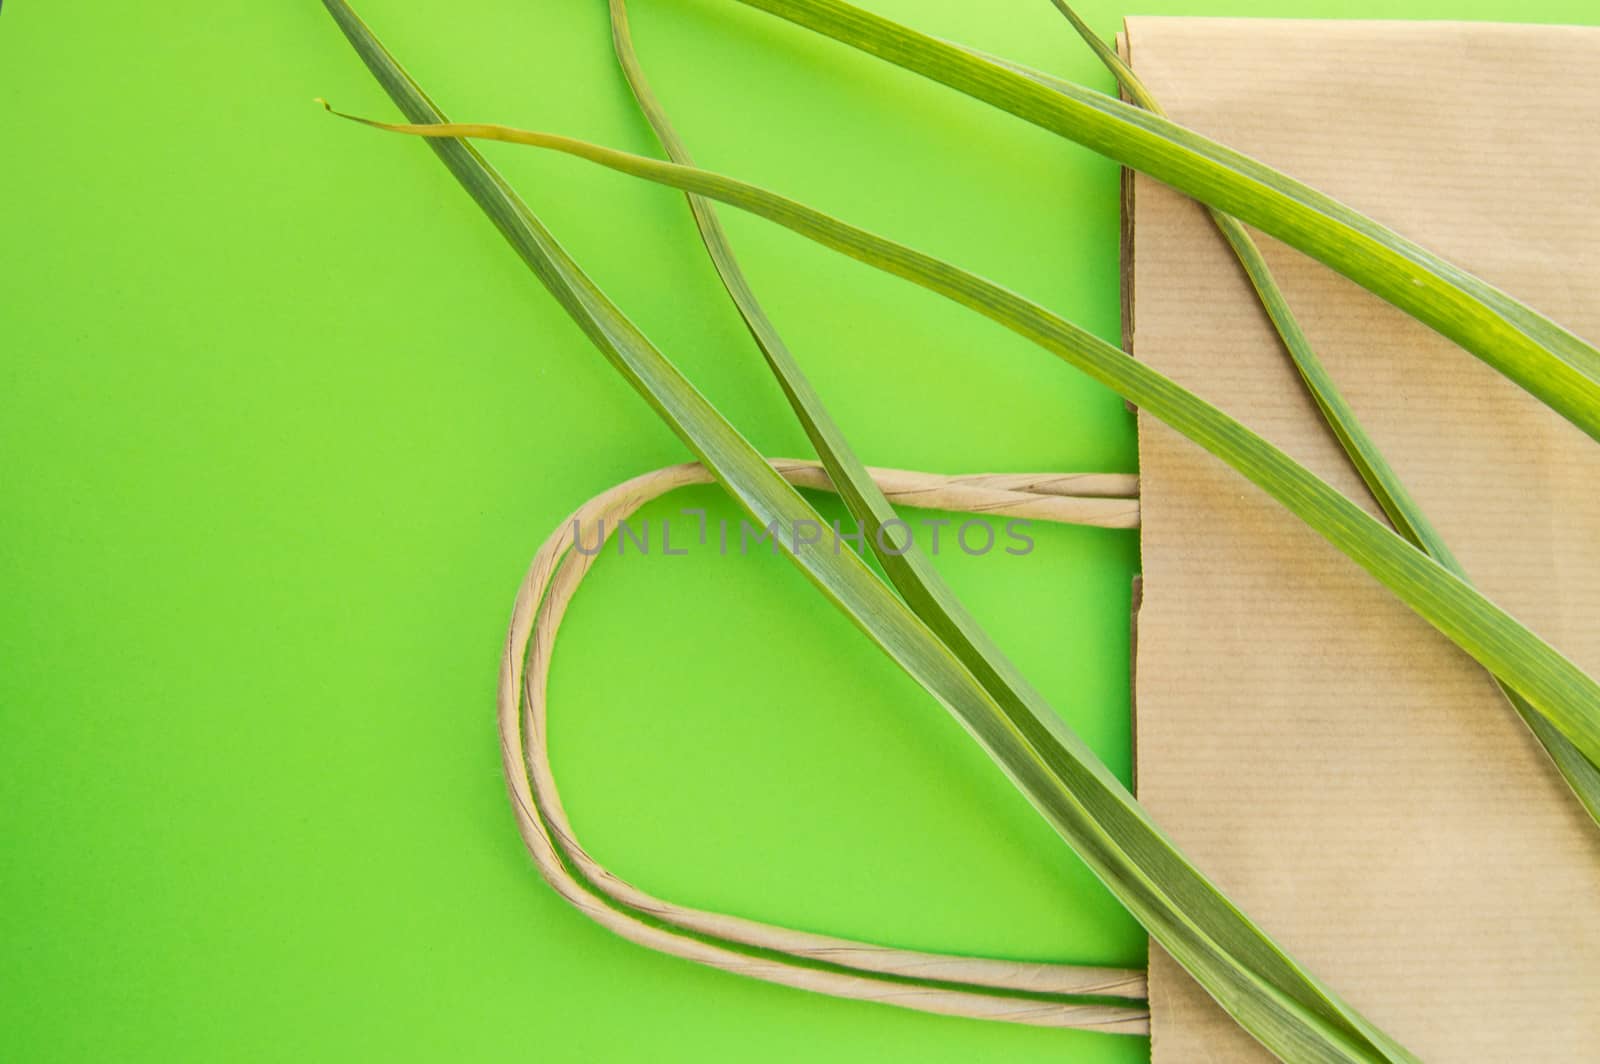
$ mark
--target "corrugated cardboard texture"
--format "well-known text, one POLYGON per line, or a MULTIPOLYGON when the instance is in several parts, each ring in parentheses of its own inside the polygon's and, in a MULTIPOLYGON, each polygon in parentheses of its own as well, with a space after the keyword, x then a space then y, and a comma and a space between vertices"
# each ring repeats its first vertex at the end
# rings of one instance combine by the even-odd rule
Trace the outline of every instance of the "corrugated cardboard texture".
MULTIPOLYGON (((1482 671, 1375 582, 1243 479, 1151 417, 1141 414, 1144 588, 1136 678, 1138 791, 1157 819, 1226 890, 1311 969, 1427 1061, 1600 1060, 1600 836, 1482 671)), ((1588 338, 1600 336, 1600 31, 1551 27, 1133 18, 1125 41, 1136 69, 1176 119, 1325 190, 1513 293, 1588 338)), ((1372 433, 1482 588, 1592 673, 1600 673, 1600 447, 1474 358, 1314 262, 1268 240, 1265 250, 1313 342, 1372 433)), ((1314 410, 1230 254, 1200 208, 1153 181, 1136 179, 1131 270, 1134 354, 1235 414, 1353 497, 1372 505, 1314 410)), ((1152 950, 1155 1064, 1268 1059, 1172 961, 1152 950)))

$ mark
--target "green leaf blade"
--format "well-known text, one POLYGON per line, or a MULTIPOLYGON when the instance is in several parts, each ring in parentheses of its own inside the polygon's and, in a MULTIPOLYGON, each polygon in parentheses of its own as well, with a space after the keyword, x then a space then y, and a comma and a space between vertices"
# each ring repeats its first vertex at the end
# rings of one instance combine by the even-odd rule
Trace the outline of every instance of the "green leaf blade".
POLYGON ((1066 82, 1045 85, 1008 65, 924 34, 838 0, 738 0, 977 98, 1164 182, 1303 251, 1434 328, 1521 385, 1596 439, 1600 439, 1600 351, 1513 297, 1309 186, 1149 111, 1066 82))
POLYGON ((637 156, 562 136, 486 124, 399 127, 367 122, 380 128, 427 137, 464 136, 518 143, 567 153, 617 171, 724 202, 766 218, 844 254, 951 299, 1033 341, 1161 419, 1241 472, 1380 580, 1458 646, 1514 686, 1591 760, 1600 760, 1600 685, 1475 589, 1241 423, 1111 345, 1019 295, 943 261, 865 231, 764 189, 711 172, 637 156))

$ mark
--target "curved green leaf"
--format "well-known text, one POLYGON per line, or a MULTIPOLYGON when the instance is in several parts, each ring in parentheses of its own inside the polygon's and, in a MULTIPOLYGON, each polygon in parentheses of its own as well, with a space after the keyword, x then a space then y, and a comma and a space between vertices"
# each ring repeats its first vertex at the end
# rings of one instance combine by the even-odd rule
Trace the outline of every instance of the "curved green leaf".
MULTIPOLYGON (((688 198, 698 229, 720 278, 785 394, 852 517, 867 531, 866 540, 890 581, 916 613, 1010 712, 1029 714, 1053 732, 1066 728, 1062 721, 969 612, 917 544, 899 531, 894 510, 857 456, 751 290, 710 202, 691 193, 688 198)), ((693 166, 693 161, 645 77, 632 45, 625 0, 610 0, 614 42, 622 70, 640 107, 662 145, 674 161, 693 166)))
POLYGON ((968 94, 1152 176, 1307 253, 1442 333, 1521 385, 1592 436, 1600 440, 1600 350, 1500 290, 1337 201, 1257 161, 1153 113, 1062 80, 1047 85, 1011 65, 927 35, 838 0, 738 0, 968 94))
POLYGON ((1588 759, 1600 759, 1600 685, 1461 578, 1418 549, 1250 429, 1118 349, 1021 296, 948 263, 870 233, 775 193, 722 175, 622 152, 563 136, 479 123, 395 125, 353 118, 376 128, 424 137, 492 139, 563 152, 647 180, 724 202, 761 216, 867 264, 896 275, 967 306, 1046 348, 1211 451, 1272 495, 1378 579, 1451 640, 1526 696, 1588 759))

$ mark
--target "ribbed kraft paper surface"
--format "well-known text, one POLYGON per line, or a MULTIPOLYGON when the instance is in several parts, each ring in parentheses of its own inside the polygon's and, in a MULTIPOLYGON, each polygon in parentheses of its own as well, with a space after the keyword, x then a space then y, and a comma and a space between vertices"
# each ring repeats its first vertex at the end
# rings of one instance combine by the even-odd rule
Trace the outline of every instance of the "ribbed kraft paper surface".
MULTIPOLYGON (((1231 896, 1317 975, 1428 1062, 1600 1060, 1600 835, 1484 672, 1363 572, 1252 485, 1155 419, 1141 413, 1143 600, 1137 631, 1137 790, 1162 825, 1231 896)), ((1592 341, 1600 332, 1600 30, 1475 24, 1131 18, 1123 41, 1136 70, 1175 119, 1326 191, 1522 299, 1592 341)), ((1482 589, 1594 675, 1600 675, 1600 446, 1475 358, 1307 257, 1267 239, 1264 249, 1311 339, 1367 427, 1482 589)), ((1310 401, 1236 263, 1200 207, 1142 176, 1133 182, 1128 273, 1133 353, 1235 415, 1376 512, 1310 401)), ((1155 1064, 1270 1060, 1170 958, 1153 948, 1151 979, 1155 1064)))

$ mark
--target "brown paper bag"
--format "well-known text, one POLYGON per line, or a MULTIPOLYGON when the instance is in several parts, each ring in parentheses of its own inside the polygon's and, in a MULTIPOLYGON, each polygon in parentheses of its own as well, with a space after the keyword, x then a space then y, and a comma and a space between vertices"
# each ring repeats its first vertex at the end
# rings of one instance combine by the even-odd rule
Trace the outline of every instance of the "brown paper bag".
MULTIPOLYGON (((1137 790, 1157 819, 1245 910, 1347 999, 1427 1061, 1479 1062, 1600 1060, 1600 834, 1483 671, 1358 568, 1242 478, 1152 417, 1141 415, 1144 598, 1137 631, 1137 790)), ((1530 303, 1585 337, 1600 334, 1600 30, 1500 25, 1132 18, 1124 40, 1135 68, 1174 118, 1330 193, 1530 303)), ((1600 674, 1600 446, 1470 355, 1320 265, 1270 240, 1265 251, 1309 335, 1361 418, 1482 589, 1593 674, 1600 674)), ((1141 176, 1132 183, 1129 327, 1135 355, 1234 414, 1371 509, 1371 501, 1314 409, 1230 253, 1199 206, 1141 176)), ((1269 1059, 1176 964, 1153 948, 1151 983, 1155 1064, 1269 1059)))

